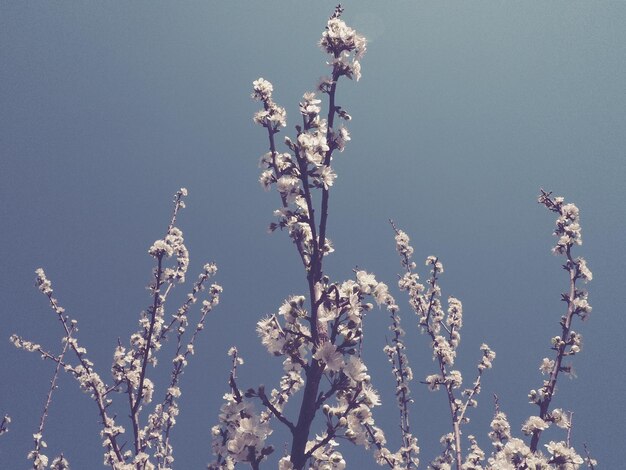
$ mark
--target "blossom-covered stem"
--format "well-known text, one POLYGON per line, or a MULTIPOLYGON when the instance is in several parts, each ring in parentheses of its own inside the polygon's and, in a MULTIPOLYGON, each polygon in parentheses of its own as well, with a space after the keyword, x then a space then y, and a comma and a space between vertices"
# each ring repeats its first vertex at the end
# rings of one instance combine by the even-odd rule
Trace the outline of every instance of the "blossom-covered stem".
MULTIPOLYGON (((332 425, 330 421, 327 424, 326 435, 313 446, 309 450, 305 455, 305 459, 311 458, 317 450, 325 446, 333 440, 337 435, 337 430, 341 427, 340 422, 341 418, 345 419, 349 414, 349 412, 355 408, 357 404, 354 400, 346 408, 346 409, 340 416, 335 425, 332 425)), ((370 435, 372 442, 381 447, 375 438, 370 426, 367 424, 364 425, 370 435)))
MULTIPOLYGON (((588 281, 592 279, 591 271, 587 267, 586 262, 581 258, 574 259, 571 252, 573 246, 582 243, 579 221, 579 210, 574 204, 564 204, 564 199, 560 197, 552 198, 551 193, 542 190, 537 202, 543 205, 549 210, 558 214, 557 227, 554 233, 559 239, 556 246, 552 251, 556 254, 562 254, 567 259, 563 267, 569 273, 569 290, 567 294, 563 294, 562 298, 567 304, 566 314, 561 317, 561 333, 560 337, 553 338, 553 348, 555 352, 555 358, 552 364, 549 378, 542 388, 541 397, 533 401, 540 407, 539 417, 543 420, 550 420, 550 405, 554 395, 559 374, 563 371, 568 372, 571 366, 564 366, 563 361, 566 356, 575 354, 579 349, 580 336, 572 331, 572 323, 575 315, 579 315, 584 319, 591 309, 587 301, 587 293, 578 289, 576 284, 578 279, 588 281)), ((530 446, 531 452, 536 452, 542 431, 541 427, 536 427, 532 432, 530 446)))
MULTIPOLYGON (((336 111, 335 98, 337 82, 339 78, 339 72, 337 66, 333 67, 332 82, 328 93, 329 99, 327 136, 326 138, 329 148, 326 153, 324 161, 324 165, 330 165, 333 149, 334 151, 333 145, 331 145, 331 141, 334 123, 334 118, 336 111)), ((322 195, 319 237, 318 246, 323 248, 326 238, 326 231, 328 216, 329 192, 328 188, 322 188, 322 195)), ((318 255, 320 260, 324 253, 319 253, 318 255)), ((339 56, 335 51, 335 58, 339 56)))
POLYGON ((170 233, 174 227, 176 223, 177 216, 180 209, 185 207, 184 203, 182 199, 187 193, 187 189, 182 188, 175 194, 174 203, 174 208, 167 231, 166 233, 170 233))
MULTIPOLYGON (((279 131, 267 126, 268 135, 268 139, 270 144, 270 150, 272 157, 272 165, 274 170, 274 174, 277 179, 281 175, 277 167, 276 162, 277 151, 275 141, 274 135, 279 131)), ((288 205, 285 196, 281 195, 281 199, 283 207, 287 207, 288 205)), ((268 109, 267 103, 263 103, 266 110, 268 109)))
MULTIPOLYGON (((306 155, 302 155, 299 148, 296 148, 295 153, 302 180, 302 187, 304 192, 304 196, 307 206, 308 215, 307 222, 310 228, 311 232, 313 247, 313 259, 321 258, 320 254, 320 250, 323 246, 323 240, 320 242, 317 241, 317 226, 315 216, 315 209, 311 194, 308 173, 308 164, 306 155)), ((310 122, 303 114, 303 126, 306 133, 310 128, 310 122)), ((308 267, 305 263, 305 268, 309 268, 308 267)))
MULTIPOLYGON (((461 437, 460 424, 456 403, 456 399, 452 388, 453 386, 450 381, 446 381, 445 386, 449 406, 455 445, 455 458, 457 470, 461 470, 463 460, 462 459, 461 437)), ((438 271, 436 267, 438 261, 436 258, 433 263, 433 270, 431 278, 429 282, 432 288, 432 291, 429 298, 427 315, 426 316, 427 321, 426 326, 427 331, 434 345, 436 342, 436 334, 431 325, 430 317, 433 310, 435 297, 437 292, 436 287, 438 278, 437 273, 438 271)), ((442 378, 444 378, 448 375, 445 361, 440 354, 436 354, 437 359, 442 378)))
POLYGON ((277 419, 281 422, 293 433, 295 432, 295 427, 292 422, 287 419, 274 405, 268 398, 265 392, 263 387, 259 387, 257 395, 261 401, 272 413, 277 419))
POLYGON ((465 402, 463 405, 459 414, 459 420, 461 423, 463 419, 468 408, 474 397, 479 393, 481 380, 483 371, 479 370, 477 379, 474 383, 474 387, 472 388, 470 393, 469 393, 465 402))
MULTIPOLYGON (((453 385, 450 381, 446 381, 444 385, 446 390, 450 412, 455 448, 455 461, 457 470, 460 470, 462 466, 462 457, 461 438, 460 423, 456 401, 453 390, 453 385)), ((428 300, 428 308, 425 317, 426 321, 425 324, 426 330, 432 341, 434 346, 437 342, 437 338, 435 330, 433 328, 431 318, 435 305, 434 301, 437 293, 437 287, 438 259, 434 258, 431 262, 433 267, 431 278, 429 281, 432 291, 428 300)), ((437 353, 436 356, 441 375, 443 379, 448 375, 446 366, 446 362, 441 354, 437 353)), ((443 325, 442 321, 438 321, 439 325, 443 325)))
MULTIPOLYGON (((446 388, 451 416, 455 445, 455 452, 456 466, 457 470, 461 470, 462 466, 462 459, 461 436, 460 423, 457 414, 454 395, 450 384, 446 384, 446 388)), ((445 378, 445 367, 441 364, 440 370, 445 378)))
MULTIPOLYGON (((411 432, 409 425, 409 411, 408 407, 409 401, 407 387, 403 386, 400 392, 400 417, 402 433, 402 436, 405 441, 404 443, 407 448, 410 444, 406 439, 407 435, 411 432)), ((398 359, 398 372, 401 378, 406 375, 405 368, 405 358, 402 352, 400 339, 396 331, 396 337, 393 339, 396 346, 396 352, 398 359)), ((399 327, 400 324, 400 319, 395 311, 391 314, 395 316, 394 321, 399 327)), ((405 385, 402 381, 399 385, 405 385)))
MULTIPOLYGON (((229 376, 228 383, 232 393, 234 400, 237 404, 241 404, 243 401, 242 395, 236 383, 237 366, 244 361, 239 357, 237 347, 233 347, 227 352, 232 359, 232 364, 229 376)), ((223 468, 227 468, 227 458, 221 453, 217 453, 217 459, 214 464, 210 464, 208 468, 211 470, 222 470, 223 468)), ((222 438, 221 445, 226 445, 229 439, 228 428, 224 428, 218 431, 222 438)))
MULTIPOLYGON (((275 136, 279 131, 278 128, 281 123, 273 123, 269 117, 265 117, 258 122, 267 129, 271 159, 270 166, 273 172, 274 180, 278 180, 283 175, 277 164, 277 160, 278 152, 276 147, 275 136)), ((271 97, 271 86, 270 82, 262 81, 270 86, 269 90, 265 89, 257 96, 253 93, 253 97, 262 101, 265 113, 271 113, 280 109, 273 101, 271 97)), ((301 239, 294 240, 303 265, 307 268, 307 261, 305 255, 304 249, 301 239)), ((280 192, 281 202, 283 209, 287 209, 289 206, 286 195, 280 192)))
MULTIPOLYGON (((399 390, 398 401, 400 412, 400 425, 404 447, 409 450, 404 459, 409 469, 413 467, 413 463, 410 428, 408 404, 410 403, 408 382, 412 376, 408 363, 408 359, 404 353, 404 344, 402 340, 404 332, 400 325, 400 317, 395 309, 391 309, 391 314, 392 324, 391 329, 394 333, 394 337, 392 341, 394 345, 395 354, 390 353, 389 355, 395 370, 396 382, 397 390, 399 390), (397 360, 397 365, 393 362, 397 360)), ((411 273, 411 262, 409 256, 409 251, 401 251, 402 263, 405 268, 407 273, 411 273)), ((400 237, 400 231, 396 226, 392 219, 388 220, 397 236, 400 237)))
MULTIPOLYGON (((178 384, 189 355, 194 353, 194 346, 197 336, 204 328, 205 321, 208 314, 219 301, 220 286, 214 284, 211 288, 211 299, 204 302, 200 318, 191 337, 183 348, 182 337, 184 330, 179 329, 177 337, 177 349, 175 353, 175 359, 182 356, 182 360, 175 360, 171 374, 171 378, 166 396, 162 405, 167 405, 168 409, 173 407, 177 392, 180 396, 180 391, 178 384)), ((160 461, 164 461, 168 458, 171 458, 171 448, 169 444, 170 433, 175 422, 168 418, 163 440, 163 448, 166 455, 158 457, 160 461)), ((207 264, 204 271, 200 276, 198 282, 193 286, 192 296, 202 289, 205 281, 215 272, 215 265, 207 264)), ((191 302, 188 300, 179 311, 185 314, 191 302)))
MULTIPOLYGON (((543 419, 546 419, 555 390, 559 374, 562 369, 562 363, 570 331, 575 308, 573 302, 569 302, 566 314, 562 323, 562 327, 561 340, 558 346, 556 346, 556 355, 554 363, 548 383, 545 388, 545 394, 543 399, 540 404, 540 412, 539 416, 543 419)), ((542 431, 541 429, 536 429, 533 433, 531 438, 530 447, 531 451, 536 452, 542 431)), ((569 273, 570 280, 569 298, 574 299, 576 288, 576 281, 575 272, 571 271, 569 273)), ((567 256, 568 260, 572 261, 569 246, 567 249, 567 256)))
MULTIPOLYGON (((99 392, 98 388, 94 382, 89 384, 94 395, 94 399, 98 408, 102 422, 105 428, 113 421, 108 415, 106 411, 107 407, 104 397, 99 392)), ((121 449, 116 440, 116 435, 112 434, 107 434, 107 439, 119 463, 124 463, 124 458, 122 454, 121 449)), ((91 369, 86 369, 88 374, 91 374, 91 369)))
MULTIPOLYGON (((272 158, 272 166, 275 178, 278 179, 281 175, 276 163, 277 150, 274 135, 279 131, 268 124, 267 128, 269 144, 270 144, 270 151, 272 158)), ((295 243, 302 262, 304 267, 307 268, 307 263, 302 243, 299 239, 295 243)), ((288 203, 286 197, 281 193, 281 202, 283 208, 288 208, 288 203)), ((312 207, 309 207, 310 211, 310 220, 313 220, 313 214, 312 207)), ((267 111, 269 107, 267 102, 264 102, 264 107, 267 111)), ((312 224, 314 228, 316 224, 312 224)))
POLYGON ((400 413, 400 427, 402 435, 403 447, 408 450, 404 456, 404 460, 407 464, 408 469, 413 468, 413 461, 410 428, 408 403, 410 403, 408 381, 412 375, 408 365, 408 360, 404 352, 404 345, 402 339, 403 331, 400 325, 400 317, 395 309, 391 309, 391 314, 392 324, 391 328, 394 333, 394 337, 392 341, 395 353, 389 353, 394 370, 396 382, 396 391, 400 413))
MULTIPOLYGON (((455 399, 451 384, 447 383, 445 388, 447 392, 453 430, 455 443, 455 452, 456 466, 457 470, 461 470, 463 461, 462 458, 461 437, 460 422, 457 412, 457 408, 455 403, 455 399)), ((447 376, 446 375, 445 367, 440 360, 440 369, 443 377, 447 376)))
MULTIPOLYGON (((365 426, 364 426, 367 432, 370 439, 378 449, 378 451, 383 450, 383 446, 378 441, 375 437, 374 432, 371 427, 371 426, 366 424, 365 426)), ((394 464, 390 459, 383 455, 380 457, 386 462, 389 467, 393 469, 394 468, 394 464)))
POLYGON ((329 426, 326 433, 326 436, 322 439, 309 450, 306 455, 307 459, 311 457, 314 453, 314 452, 328 444, 332 440, 336 437, 336 430, 338 426, 329 426))
MULTIPOLYGON (((173 406, 174 398, 173 390, 177 390, 179 380, 185 366, 188 356, 193 353, 197 336, 204 328, 204 324, 207 316, 211 310, 210 306, 218 303, 220 290, 214 284, 213 289, 213 297, 210 302, 204 305, 201 316, 191 337, 184 348, 185 352, 182 354, 183 360, 175 362, 172 370, 172 374, 167 394, 164 403, 171 407, 173 406)), ((170 434, 173 424, 172 420, 168 420, 165 430, 164 445, 164 449, 169 453, 171 452, 169 444, 170 434)), ((179 334, 175 357, 179 357, 183 348, 181 342, 182 334, 179 334)), ((205 274, 201 276, 201 281, 197 284, 200 286, 208 277, 208 271, 205 271, 205 274)))
POLYGON ((140 444, 139 439, 139 423, 138 416, 133 413, 135 403, 134 401, 133 386, 130 380, 126 377, 126 391, 128 398, 129 407, 131 414, 130 413, 131 422, 133 430, 133 438, 135 450, 135 454, 139 453, 140 444))
MULTIPOLYGON (((153 304, 150 308, 150 323, 147 337, 141 353, 143 354, 138 388, 136 396, 132 398, 131 415, 131 420, 133 424, 135 452, 139 453, 142 447, 140 442, 139 433, 139 419, 138 415, 143 397, 143 392, 147 366, 150 354, 152 340, 152 336, 154 331, 154 327, 157 316, 157 311, 161 306, 160 288, 163 282, 162 276, 163 272, 162 266, 163 258, 163 254, 157 255, 157 269, 155 275, 155 282, 153 292, 153 304)), ((171 223, 173 227, 174 216, 171 223)), ((138 470, 140 470, 139 465, 138 463, 138 470)), ((178 208, 178 203, 175 207, 178 208)))
MULTIPOLYGON (((363 388, 359 384, 354 392, 354 399, 350 401, 343 412, 339 415, 336 424, 332 425, 330 420, 328 421, 327 426, 326 436, 314 445, 305 455, 305 460, 310 458, 318 449, 323 447, 336 437, 337 430, 341 427, 340 423, 342 418, 345 419, 354 408, 359 404, 356 399, 363 388)), ((379 446, 381 444, 374 438, 374 434, 371 428, 368 424, 364 424, 364 426, 367 430, 373 442, 379 446)), ((319 399, 317 409, 323 403, 319 399)), ((328 395, 327 398, 331 396, 332 395, 328 395)))
POLYGON ((43 349, 40 345, 29 342, 20 337, 16 335, 11 335, 10 340, 14 345, 16 347, 31 352, 38 352, 41 356, 42 359, 47 359, 51 360, 56 363, 60 363, 63 368, 66 369, 70 366, 65 362, 61 360, 61 359, 50 352, 43 349))
POLYGON ((189 309, 197 300, 196 294, 197 294, 204 289, 204 284, 209 277, 206 273, 202 273, 192 288, 192 290, 187 299, 178 310, 171 320, 170 323, 162 328, 158 340, 159 342, 165 339, 167 335, 175 324, 180 322, 180 318, 186 315, 189 309))
MULTIPOLYGON (((176 362, 172 371, 172 376, 164 403, 171 407, 175 398, 169 390, 177 388, 183 368, 184 361, 185 361, 191 350, 187 346, 185 353, 183 354, 184 360, 176 362)), ((171 420, 167 420, 166 428, 164 434, 164 448, 168 453, 170 433, 173 425, 171 420)), ((206 316, 208 312, 202 314, 202 316, 197 328, 196 328, 192 337, 188 344, 193 348, 193 345, 198 332, 202 329, 206 316)), ((175 356, 178 357, 182 348, 179 335, 179 339, 175 356)))
MULTIPOLYGON (((86 359, 84 349, 79 350, 77 340, 71 337, 71 332, 76 322, 67 318, 64 313, 64 308, 59 305, 57 299, 52 296, 53 292, 50 282, 46 277, 42 268, 36 270, 38 286, 40 290, 48 298, 50 305, 55 312, 63 328, 70 347, 76 356, 83 370, 82 372, 74 371, 74 374, 79 381, 84 377, 86 380, 84 386, 92 391, 92 396, 97 406, 103 426, 107 429, 114 420, 108 416, 106 399, 97 385, 104 385, 98 375, 93 371, 91 362, 86 359)), ((113 452, 118 463, 124 463, 125 460, 122 454, 121 449, 117 442, 115 433, 106 433, 108 444, 113 452)))
MULTIPOLYGON (((107 406, 104 398, 99 392, 97 387, 95 383, 90 383, 90 386, 94 395, 94 399, 98 408, 102 422, 105 428, 109 427, 109 423, 113 423, 113 419, 109 417, 106 411, 107 406)), ((124 458, 122 454, 121 449, 117 442, 116 435, 114 434, 107 434, 107 439, 117 459, 118 463, 124 463, 124 458)), ((91 369, 87 369, 88 371, 91 369)))
POLYGON ((592 458, 587 445, 586 442, 583 446, 585 451, 585 462, 587 465, 591 470, 595 470, 596 461, 592 458))
MULTIPOLYGON (((50 381, 50 386, 46 398, 43 410, 41 415, 37 432, 34 435, 34 440, 35 446, 32 452, 33 455, 38 455, 40 451, 42 443, 42 438, 46 419, 47 419, 49 407, 52 401, 52 396, 55 389, 57 388, 56 383, 62 366, 62 362, 70 343, 69 341, 69 337, 67 337, 61 353, 58 358, 53 375, 50 381)), ((74 332, 74 326, 71 326, 69 331, 70 335, 74 332)), ((33 464, 33 468, 37 470, 36 462, 34 460, 33 464)))
MULTIPOLYGON (((405 272, 410 274, 414 265, 410 258, 413 252, 412 247, 408 243, 408 236, 407 241, 403 243, 402 250, 398 249, 399 253, 401 257, 402 266, 405 267, 405 272)), ((397 245, 399 249, 400 247, 399 242, 406 234, 400 230, 392 219, 388 219, 389 222, 396 235, 397 245)))
POLYGON ((237 367, 242 361, 238 354, 237 348, 233 347, 228 351, 232 358, 232 363, 231 370, 229 374, 229 385, 237 403, 242 403, 243 399, 241 392, 236 382, 237 374, 237 367))

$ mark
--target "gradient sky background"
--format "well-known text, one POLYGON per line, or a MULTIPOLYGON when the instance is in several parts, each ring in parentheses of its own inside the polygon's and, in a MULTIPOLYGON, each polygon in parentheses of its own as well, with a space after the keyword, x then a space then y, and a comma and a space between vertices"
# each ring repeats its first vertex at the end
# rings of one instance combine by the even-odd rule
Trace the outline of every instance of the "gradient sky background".
MULTIPOLYGON (((0 412, 13 416, 11 431, 0 440, 0 468, 24 468, 52 372, 52 364, 12 347, 7 338, 14 332, 59 351, 60 327, 34 284, 34 269, 44 266, 62 303, 81 326, 80 340, 107 380, 115 341, 135 331, 138 313, 150 303, 145 287, 153 264, 146 250, 167 229, 173 193, 182 185, 189 189, 188 207, 178 219, 191 253, 190 280, 206 261, 216 261, 220 269, 217 280, 224 288, 221 305, 212 315, 182 382, 181 415, 173 438, 177 469, 203 468, 210 459, 209 434, 227 387, 228 347, 237 344, 246 362, 238 374, 241 387, 277 384, 281 361, 267 355, 256 336, 255 322, 275 310, 288 295, 306 293, 306 282, 295 251, 285 234, 266 234, 279 195, 263 192, 258 183, 258 157, 267 150, 266 133, 250 119, 258 104, 250 101, 251 82, 261 75, 274 83, 276 101, 288 109, 288 128, 283 135, 293 135, 298 100, 327 72, 324 54, 315 46, 335 3, 280 1, 246 2, 39 2, 4 0, 0 5, 0 178, 1 257, 4 267, 0 272, 0 412)), ((485 452, 491 450, 487 435, 495 392, 515 431, 536 408, 527 404, 527 392, 542 382, 538 368, 565 308, 559 294, 567 288, 567 276, 550 252, 555 217, 535 202, 540 186, 563 195, 581 208, 584 245, 576 252, 587 259, 595 277, 590 286, 591 320, 574 328, 584 335, 584 351, 573 360, 578 379, 561 381, 555 405, 574 412, 573 441, 580 452, 585 441, 604 469, 620 469, 626 459, 626 374, 624 342, 626 155, 626 2, 544 1, 521 2, 353 1, 345 2, 345 20, 371 39, 360 82, 340 82, 337 101, 354 116, 349 126, 353 139, 334 165, 339 176, 332 191, 329 233, 337 251, 327 259, 326 270, 335 281, 349 278, 355 265, 371 271, 394 288, 408 334, 408 353, 418 380, 434 371, 426 338, 417 333, 415 317, 394 284, 400 268, 388 217, 411 235, 418 262, 435 253, 444 262, 443 290, 464 302, 465 326, 458 364, 469 384, 484 341, 498 352, 466 432, 476 434, 485 452)), ((45 436, 50 457, 64 451, 74 469, 100 468, 102 456, 95 405, 64 375, 52 407, 45 436)), ((374 311, 367 317, 365 359, 386 404, 375 414, 395 449, 399 444, 391 373, 382 350, 388 322, 384 311, 374 311)), ((438 453, 440 436, 449 430, 445 397, 415 382, 412 421, 426 463, 438 453)), ((351 465, 375 467, 369 455, 347 443, 343 450, 351 465)), ((286 437, 278 428, 272 440, 281 455, 286 437)))

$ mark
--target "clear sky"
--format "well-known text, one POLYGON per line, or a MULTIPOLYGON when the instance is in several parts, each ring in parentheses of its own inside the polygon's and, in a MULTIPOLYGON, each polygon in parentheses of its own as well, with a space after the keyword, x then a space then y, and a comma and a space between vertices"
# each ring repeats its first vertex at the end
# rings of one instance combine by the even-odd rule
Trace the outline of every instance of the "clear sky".
MULTIPOLYGON (((276 193, 264 193, 258 183, 258 157, 267 150, 266 135, 250 118, 259 105, 250 101, 251 82, 260 76, 273 81, 276 101, 288 110, 288 134, 293 135, 298 100, 327 72, 324 55, 316 45, 334 3, 291 1, 235 2, 43 2, 3 0, 0 4, 0 251, 3 267, 0 271, 0 412, 13 416, 11 432, 0 439, 0 468, 24 468, 53 367, 34 355, 15 350, 7 338, 15 332, 58 351, 61 329, 34 285, 34 269, 44 267, 69 314, 79 320, 81 341, 106 379, 117 337, 126 342, 149 298, 146 289, 152 264, 146 250, 167 228, 173 193, 182 185, 189 189, 188 207, 179 218, 190 251, 192 279, 207 260, 218 263, 223 302, 212 314, 182 383, 181 413, 174 440, 177 469, 203 468, 210 459, 209 432, 227 388, 228 348, 236 343, 246 361, 239 374, 241 387, 276 384, 281 362, 267 355, 256 337, 255 322, 262 316, 275 311, 289 294, 306 294, 306 281, 293 246, 284 234, 265 232, 279 201, 276 193)), ((538 368, 565 308, 559 294, 567 288, 567 276, 550 252, 554 217, 535 202, 540 186, 566 197, 581 209, 584 245, 576 252, 587 259, 595 277, 589 288, 593 312, 589 321, 575 328, 584 336, 584 351, 573 360, 578 379, 561 381, 555 405, 574 412, 573 441, 581 452, 585 441, 604 469, 617 469, 626 461, 624 336, 626 155, 626 2, 620 1, 418 1, 377 2, 346 0, 344 19, 370 39, 361 82, 341 82, 337 100, 354 117, 349 126, 353 139, 334 164, 338 175, 331 197, 329 234, 337 250, 327 261, 327 272, 335 281, 350 277, 355 266, 371 271, 394 288, 408 334, 408 353, 418 380, 433 372, 428 345, 395 282, 400 266, 387 220, 392 217, 412 238, 418 261, 434 253, 444 262, 443 292, 464 302, 465 322, 459 366, 470 382, 482 341, 490 344, 498 355, 468 429, 489 452, 488 429, 495 392, 517 435, 524 419, 536 411, 525 396, 542 381, 538 368)), ((99 468, 102 458, 96 408, 71 379, 63 376, 51 410, 46 438, 51 456, 63 451, 75 469, 99 468)), ((397 448, 397 424, 391 373, 382 350, 388 321, 385 312, 374 311, 367 317, 365 357, 385 403, 376 416, 397 448)), ((415 382, 412 418, 425 463, 437 454, 439 436, 447 430, 446 399, 415 382)), ((374 466, 368 455, 345 445, 348 463, 374 466)), ((276 431, 273 441, 280 455, 286 434, 276 431)))

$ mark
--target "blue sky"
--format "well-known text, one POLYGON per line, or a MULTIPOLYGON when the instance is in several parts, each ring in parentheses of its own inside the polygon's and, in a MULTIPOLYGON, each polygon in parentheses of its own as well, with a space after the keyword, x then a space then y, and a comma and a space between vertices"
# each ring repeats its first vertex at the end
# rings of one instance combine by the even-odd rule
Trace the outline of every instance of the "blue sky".
MULTIPOLYGON (((327 72, 317 43, 333 2, 28 2, 8 0, 0 4, 0 216, 2 220, 0 294, 2 308, 0 412, 13 416, 11 432, 0 440, 0 467, 24 467, 52 371, 51 364, 13 348, 7 340, 13 332, 58 349, 61 329, 34 286, 34 269, 44 267, 62 304, 80 323, 80 339, 106 378, 117 337, 126 342, 149 298, 145 289, 152 265, 146 249, 166 230, 174 192, 183 185, 189 189, 188 207, 179 218, 191 255, 192 277, 206 261, 216 261, 224 292, 183 378, 182 410, 174 441, 178 468, 202 468, 210 460, 209 433, 227 386, 228 348, 236 343, 247 363, 239 370, 242 387, 277 383, 281 363, 265 353, 255 334, 255 321, 278 308, 287 295, 307 292, 295 249, 284 234, 265 233, 279 198, 258 186, 258 159, 267 149, 265 133, 252 123, 251 82, 260 76, 273 81, 276 101, 287 109, 291 136, 299 99, 327 72)), ((341 82, 337 100, 350 112, 352 141, 335 162, 338 178, 332 191, 329 234, 336 247, 325 268, 334 280, 349 278, 357 265, 393 286, 400 268, 388 219, 393 218, 412 238, 418 261, 434 253, 444 262, 443 293, 461 298, 466 311, 459 365, 469 382, 482 342, 488 342, 498 354, 468 428, 485 448, 494 392, 516 431, 534 408, 527 404, 527 391, 540 385, 539 362, 548 353, 549 339, 557 334, 567 276, 550 252, 554 217, 535 203, 540 186, 565 197, 581 208, 584 245, 579 250, 595 273, 590 287, 591 319, 579 327, 585 346, 573 363, 579 378, 560 382, 556 405, 574 412, 573 442, 581 449, 585 441, 604 468, 617 468, 626 458, 624 438, 626 375, 623 346, 625 269, 626 197, 626 2, 555 2, 347 1, 344 19, 370 39, 361 82, 341 82)), ((75 468, 96 468, 102 458, 95 407, 70 379, 63 376, 50 413, 47 436, 50 456, 63 450, 75 468)), ((375 311, 367 318, 365 358, 386 404, 379 412, 379 423, 397 440, 391 376, 383 351, 387 314, 375 311)), ((431 394, 415 383, 412 417, 425 462, 435 456, 447 420, 444 394, 431 394)), ((408 353, 418 379, 433 372, 427 341, 419 332, 405 300, 400 305, 409 339, 408 353)), ((350 462, 374 466, 366 453, 345 446, 350 462)), ((286 435, 276 430, 274 443, 280 455, 286 435)))

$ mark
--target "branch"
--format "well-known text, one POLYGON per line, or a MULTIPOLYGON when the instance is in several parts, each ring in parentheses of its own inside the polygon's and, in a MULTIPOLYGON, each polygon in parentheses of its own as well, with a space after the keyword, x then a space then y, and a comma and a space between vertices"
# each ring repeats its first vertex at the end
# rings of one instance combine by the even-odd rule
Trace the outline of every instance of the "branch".
MULTIPOLYGON (((52 396, 54 391, 57 387, 56 384, 61 368, 61 363, 70 343, 69 341, 70 337, 66 337, 62 351, 58 358, 54 372, 54 373, 50 381, 50 386, 47 395, 37 431, 34 435, 34 440, 35 446, 29 455, 34 457, 33 460, 33 468, 37 469, 35 458, 39 455, 43 442, 42 438, 45 424, 48 415, 48 411, 52 401, 52 396)), ((74 326, 72 325, 69 330, 70 336, 74 331, 74 326)))
POLYGON ((274 416, 288 428, 293 435, 295 432, 295 425, 290 421, 270 402, 265 393, 263 385, 258 388, 257 395, 263 404, 271 411, 274 416))

